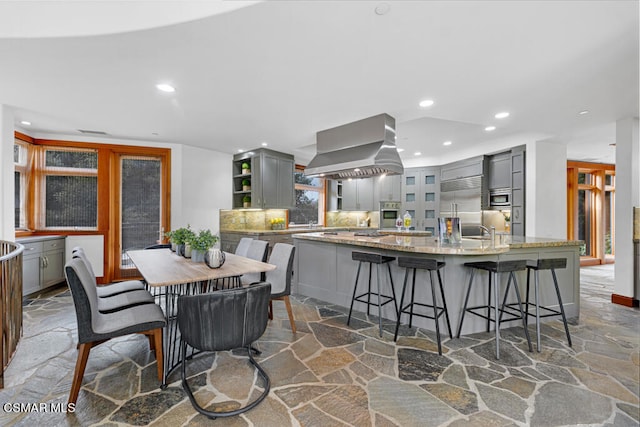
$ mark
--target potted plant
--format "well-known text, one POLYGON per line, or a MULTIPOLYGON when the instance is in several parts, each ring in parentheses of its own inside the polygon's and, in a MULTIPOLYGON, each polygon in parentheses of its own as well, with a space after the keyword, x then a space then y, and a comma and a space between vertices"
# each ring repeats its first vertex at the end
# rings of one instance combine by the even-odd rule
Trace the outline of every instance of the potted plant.
POLYGON ((243 162, 241 166, 242 172, 243 175, 252 173, 251 172, 251 171, 249 163, 245 162, 243 162))
POLYGON ((248 179, 243 179, 242 182, 242 191, 250 191, 251 189, 251 181, 248 179))
POLYGON ((201 230, 196 234, 195 232, 189 241, 192 251, 191 258, 193 262, 204 262, 205 258, 205 253, 211 248, 215 245, 218 240, 218 236, 213 235, 209 229, 205 230, 201 230))
POLYGON ((242 200, 243 200, 243 207, 246 208, 250 208, 251 206, 251 196, 247 195, 245 195, 242 200))
POLYGON ((176 245, 173 239, 173 236, 174 232, 172 231, 167 231, 169 232, 165 232, 164 236, 167 238, 171 245, 171 251, 175 252, 176 250, 176 245))
POLYGON ((190 257, 190 248, 187 248, 187 244, 194 234, 194 232, 190 228, 190 224, 186 228, 184 227, 177 229, 172 232, 172 243, 176 243, 176 253, 182 256, 190 257))
POLYGON ((271 225, 272 230, 284 230, 285 228, 285 219, 283 218, 273 218, 269 220, 271 225))

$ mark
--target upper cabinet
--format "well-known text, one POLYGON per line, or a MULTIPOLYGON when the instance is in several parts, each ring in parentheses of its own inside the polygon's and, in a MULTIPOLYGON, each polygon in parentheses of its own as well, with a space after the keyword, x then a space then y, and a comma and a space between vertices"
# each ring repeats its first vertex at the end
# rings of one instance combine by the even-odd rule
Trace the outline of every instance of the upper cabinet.
POLYGON ((261 209, 272 208, 290 208, 294 206, 294 156, 267 149, 258 149, 235 155, 233 161, 233 208, 257 208, 261 209))
POLYGON ((374 192, 373 178, 364 178, 360 179, 341 180, 341 210, 370 211, 374 210, 374 192))
POLYGON ((440 210, 440 175, 441 171, 439 167, 427 167, 423 168, 406 168, 401 181, 401 189, 402 215, 406 211, 413 217, 413 226, 416 230, 425 231, 429 231, 435 235, 437 227, 437 220, 440 210))
POLYGON ((401 197, 401 189, 402 175, 387 175, 385 176, 380 176, 372 178, 374 187, 373 191, 374 197, 373 203, 374 209, 379 208, 379 203, 382 201, 400 201, 401 197))
POLYGON ((479 156, 467 159, 441 166, 441 180, 445 181, 476 176, 484 174, 486 169, 485 162, 485 156, 479 156))
POLYGON ((511 151, 496 154, 489 157, 488 174, 488 186, 490 190, 495 189, 505 189, 511 187, 511 151))

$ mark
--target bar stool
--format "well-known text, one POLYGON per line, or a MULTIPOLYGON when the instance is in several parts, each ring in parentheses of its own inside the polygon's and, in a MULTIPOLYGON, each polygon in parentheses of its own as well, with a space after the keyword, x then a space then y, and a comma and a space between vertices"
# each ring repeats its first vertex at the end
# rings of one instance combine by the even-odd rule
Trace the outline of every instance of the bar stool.
POLYGON ((541 349, 540 336, 540 318, 556 316, 561 316, 562 318, 567 339, 569 346, 572 347, 572 343, 557 279, 555 268, 562 269, 566 268, 567 258, 559 258, 557 259, 540 259, 536 261, 529 261, 527 264, 527 274, 526 297, 525 303, 527 319, 529 315, 536 317, 537 350, 539 353, 541 349), (559 306, 559 310, 552 309, 539 304, 539 272, 542 270, 550 270, 553 278, 557 299, 559 306), (530 275, 531 270, 535 271, 534 292, 535 303, 529 303, 530 275), (529 312, 529 305, 536 306, 535 315, 529 312), (540 314, 540 310, 544 310, 545 314, 540 314))
POLYGON ((435 320, 435 324, 438 348, 438 353, 442 355, 440 331, 439 328, 439 319, 444 313, 448 329, 450 338, 452 338, 452 332, 449 319, 440 271, 445 266, 445 262, 440 262, 436 260, 410 257, 398 257, 398 266, 402 268, 406 268, 402 293, 394 337, 395 342, 397 339, 402 313, 409 314, 409 327, 412 328, 412 318, 414 315, 435 320), (431 285, 432 304, 427 304, 414 302, 415 294, 416 269, 428 271, 431 285), (404 307, 403 304, 410 271, 412 271, 411 302, 404 307), (442 302, 442 306, 437 306, 437 301, 433 274, 434 270, 437 274, 442 302), (433 309, 433 315, 414 313, 414 306, 424 307, 433 309))
POLYGON ((489 332, 491 322, 495 322, 496 350, 496 359, 500 359, 499 352, 500 326, 501 320, 506 322, 521 319, 523 324, 525 334, 528 343, 529 351, 533 351, 531 342, 527 327, 525 314, 522 308, 522 304, 516 278, 514 272, 526 270, 527 260, 511 260, 507 261, 485 261, 464 263, 465 266, 471 268, 471 274, 468 286, 463 309, 457 333, 459 339, 465 314, 467 312, 486 319, 487 332, 489 332), (467 306, 475 273, 477 270, 489 272, 488 291, 488 300, 487 305, 477 306, 468 308, 467 306), (516 296, 519 315, 510 312, 506 312, 510 317, 504 320, 502 320, 502 315, 505 311, 506 302, 512 282, 513 282, 516 296), (509 273, 509 277, 505 291, 502 307, 500 305, 500 288, 499 273, 509 273), (491 297, 492 281, 496 281, 493 293, 493 298, 494 318, 491 317, 491 297), (480 310, 486 310, 486 314, 481 313, 480 310))
POLYGON ((370 305, 378 305, 378 314, 380 337, 382 337, 382 322, 381 307, 393 301, 395 308, 395 312, 397 317, 398 310, 392 276, 389 263, 396 258, 379 254, 354 251, 352 253, 352 261, 359 261, 355 282, 347 323, 349 326, 352 313, 353 307, 355 301, 361 302, 367 304, 367 315, 370 315, 370 305), (363 263, 369 263, 368 291, 360 295, 356 296, 357 286, 361 268, 363 263), (382 264, 386 264, 391 288, 392 296, 382 294, 380 288, 380 268, 382 264), (372 265, 377 264, 377 292, 371 292, 371 285, 372 265), (376 296, 377 302, 371 302, 371 295, 376 296))

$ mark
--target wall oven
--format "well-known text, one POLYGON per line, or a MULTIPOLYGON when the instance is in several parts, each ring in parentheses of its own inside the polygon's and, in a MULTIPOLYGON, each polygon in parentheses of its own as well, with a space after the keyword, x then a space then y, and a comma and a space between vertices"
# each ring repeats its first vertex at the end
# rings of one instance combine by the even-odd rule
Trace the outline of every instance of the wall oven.
POLYGON ((394 228, 396 219, 401 215, 401 202, 397 201, 381 201, 380 204, 380 229, 390 228, 394 228))
POLYGON ((502 189, 496 189, 490 190, 489 197, 489 206, 493 209, 503 209, 511 207, 511 189, 507 188, 502 189))

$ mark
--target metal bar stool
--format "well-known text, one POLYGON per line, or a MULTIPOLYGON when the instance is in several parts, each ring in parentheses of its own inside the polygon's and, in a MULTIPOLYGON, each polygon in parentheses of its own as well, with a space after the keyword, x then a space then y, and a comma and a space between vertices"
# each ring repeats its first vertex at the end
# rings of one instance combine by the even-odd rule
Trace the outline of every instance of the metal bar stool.
POLYGON ((486 319, 486 329, 489 333, 491 321, 495 323, 496 348, 496 359, 500 359, 499 352, 500 326, 501 320, 506 322, 521 319, 523 324, 525 335, 528 343, 529 351, 533 351, 531 342, 526 323, 526 316, 522 308, 522 303, 516 277, 514 272, 519 271, 524 271, 526 268, 526 260, 511 260, 507 261, 485 261, 464 263, 465 266, 471 268, 471 273, 466 295, 463 309, 457 333, 459 339, 465 314, 467 312, 486 319), (476 270, 486 271, 489 273, 488 290, 488 301, 486 305, 471 307, 467 307, 473 281, 476 270), (505 312, 506 301, 512 282, 513 282, 515 292, 517 299, 518 315, 511 312, 505 312), (500 290, 499 273, 509 273, 509 277, 505 291, 502 307, 500 305, 500 290), (492 319, 491 315, 491 305, 492 281, 496 282, 493 292, 493 300, 494 315, 492 319), (503 320, 502 319, 503 312, 511 316, 503 320), (486 315, 479 311, 486 310, 486 315))
POLYGON ((398 310, 392 276, 389 263, 396 258, 379 254, 352 251, 352 260, 359 262, 355 280, 353 293, 347 323, 349 326, 352 313, 353 307, 355 301, 361 302, 367 305, 367 315, 370 315, 370 305, 378 305, 378 316, 380 335, 382 338, 382 320, 381 307, 393 301, 395 308, 395 312, 397 317, 398 310), (363 263, 369 263, 368 291, 356 297, 357 286, 361 268, 363 263), (391 288, 392 296, 385 295, 381 294, 380 287, 380 268, 382 264, 386 264, 391 288), (371 292, 371 285, 372 265, 377 264, 377 292, 371 292), (371 295, 376 296, 377 302, 371 302, 371 295))
POLYGON ((526 297, 525 307, 527 319, 529 315, 536 317, 537 350, 539 353, 541 349, 540 336, 540 318, 556 316, 561 316, 562 318, 567 339, 569 346, 572 347, 572 343, 565 313, 556 275, 555 269, 562 269, 566 268, 567 258, 559 258, 557 259, 540 259, 536 261, 529 261, 527 264, 527 274, 526 297), (550 270, 553 278, 557 299, 559 306, 559 310, 552 309, 539 304, 539 272, 542 270, 550 270), (531 270, 535 271, 534 292, 535 303, 529 303, 530 275, 531 270), (535 315, 529 312, 529 305, 535 306, 535 315), (540 311, 544 309, 545 313, 541 314, 540 311))
POLYGON ((444 313, 448 329, 450 338, 452 338, 452 334, 440 270, 445 266, 445 262, 440 262, 436 260, 410 257, 398 257, 398 263, 399 267, 406 268, 402 293, 394 337, 394 341, 397 340, 401 317, 402 313, 409 314, 409 327, 412 328, 412 318, 414 315, 435 320, 435 324, 438 348, 438 353, 442 355, 441 341, 439 325, 439 319, 444 313), (415 293, 416 269, 428 271, 431 285, 432 304, 427 304, 414 302, 415 293), (411 302, 403 307, 405 294, 407 286, 409 273, 412 270, 411 302), (442 301, 442 305, 438 307, 433 274, 435 270, 437 274, 442 301), (433 315, 414 313, 414 306, 424 307, 433 309, 433 315))

